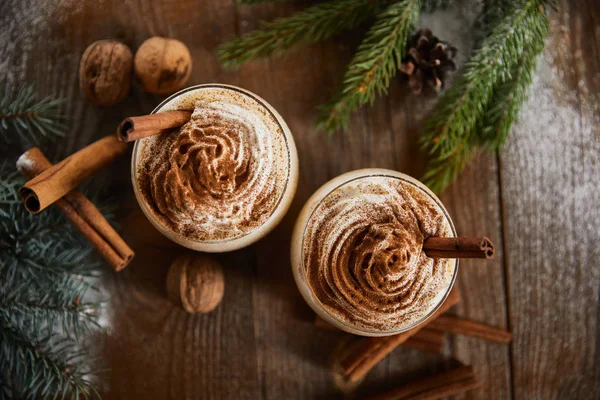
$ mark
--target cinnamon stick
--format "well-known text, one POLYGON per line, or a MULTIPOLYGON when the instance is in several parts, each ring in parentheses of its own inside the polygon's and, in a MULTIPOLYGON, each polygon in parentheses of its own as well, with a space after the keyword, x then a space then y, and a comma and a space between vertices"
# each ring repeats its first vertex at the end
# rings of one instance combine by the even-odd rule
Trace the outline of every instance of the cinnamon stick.
POLYGON ((400 345, 403 347, 410 348, 424 352, 437 353, 441 353, 443 347, 445 336, 444 332, 424 328, 413 336, 409 338, 403 343, 400 345))
POLYGON ((493 243, 486 237, 428 237, 422 245, 426 255, 433 258, 483 258, 488 259, 492 258, 495 252, 493 243))
POLYGON ((494 342, 504 344, 510 343, 512 337, 512 333, 503 329, 486 325, 458 317, 447 315, 441 315, 430 323, 428 326, 431 329, 451 333, 475 337, 494 342))
POLYGON ((481 385, 476 378, 473 368, 469 366, 462 366, 421 379, 378 394, 366 397, 367 400, 434 400, 443 398, 477 388, 481 385))
MULTIPOLYGON (((410 330, 396 335, 384 337, 375 337, 367 339, 364 345, 359 348, 340 361, 342 370, 349 380, 354 382, 360 380, 380 361, 399 345, 405 342, 411 337, 424 328, 428 323, 426 322, 410 330)), ((435 313, 431 316, 430 321, 447 311, 450 307, 456 304, 460 301, 460 295, 456 289, 452 289, 446 300, 435 313)))
POLYGON ((127 150, 126 144, 119 142, 115 135, 111 135, 95 142, 66 158, 60 162, 51 166, 27 182, 24 186, 19 189, 19 194, 28 211, 35 214, 41 211, 58 200, 81 184, 85 179, 104 167, 127 150))
POLYGON ((183 125, 189 121, 193 111, 175 110, 140 116, 125 118, 119 125, 117 131, 118 138, 123 142, 130 142, 142 138, 158 134, 183 125))
MULTIPOLYGON (((426 327, 402 343, 402 347, 410 348, 425 352, 440 353, 443 346, 445 335, 443 331, 430 329, 426 327)), ((315 326, 320 329, 342 332, 335 327, 327 322, 317 315, 315 318, 315 326)), ((361 337, 360 339, 365 339, 361 337)))
MULTIPOLYGON (((80 191, 74 190, 57 200, 54 204, 75 226, 78 231, 84 236, 108 264, 118 271, 127 266, 134 257, 134 253, 94 205, 80 191)), ((32 148, 23 154, 17 162, 17 167, 21 174, 28 179, 32 179, 52 167, 50 162, 38 148, 32 148)))

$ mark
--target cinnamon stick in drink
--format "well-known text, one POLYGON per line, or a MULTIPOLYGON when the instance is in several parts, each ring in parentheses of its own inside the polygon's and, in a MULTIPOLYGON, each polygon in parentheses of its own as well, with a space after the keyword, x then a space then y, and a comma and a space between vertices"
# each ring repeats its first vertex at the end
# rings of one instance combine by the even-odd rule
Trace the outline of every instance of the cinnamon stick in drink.
POLYGON ((173 110, 152 114, 127 118, 120 123, 117 130, 117 137, 123 142, 130 142, 142 138, 159 134, 174 128, 180 127, 186 123, 191 119, 192 111, 180 110, 173 110))
POLYGON ((126 152, 128 146, 118 140, 116 136, 112 135, 107 137, 100 139, 45 170, 27 182, 24 186, 19 189, 19 194, 29 212, 38 213, 79 186, 84 180, 106 166, 119 156, 126 152))
POLYGON ((493 243, 486 237, 429 237, 424 241, 423 248, 427 256, 433 258, 483 258, 488 259, 492 258, 495 252, 493 243))
MULTIPOLYGON (((80 191, 74 190, 57 200, 54 204, 75 226, 78 231, 84 236, 108 264, 118 271, 126 267, 134 257, 134 253, 94 205, 80 191)), ((50 162, 38 148, 32 148, 23 154, 17 162, 17 167, 21 174, 28 179, 32 179, 52 167, 50 162)))
POLYGON ((444 398, 451 395, 462 393, 469 390, 473 390, 481 385, 476 378, 473 368, 470 366, 462 366, 439 373, 392 389, 385 392, 366 397, 367 400, 432 400, 444 398))
MULTIPOLYGON (((366 340, 364 345, 357 349, 340 361, 340 365, 343 372, 349 381, 354 382, 360 381, 374 366, 398 346, 406 341, 428 325, 427 321, 410 330, 396 335, 381 337, 373 337, 366 340)), ((429 322, 445 312, 452 306, 456 304, 460 301, 460 296, 457 289, 452 289, 444 303, 440 307, 431 317, 429 322)))

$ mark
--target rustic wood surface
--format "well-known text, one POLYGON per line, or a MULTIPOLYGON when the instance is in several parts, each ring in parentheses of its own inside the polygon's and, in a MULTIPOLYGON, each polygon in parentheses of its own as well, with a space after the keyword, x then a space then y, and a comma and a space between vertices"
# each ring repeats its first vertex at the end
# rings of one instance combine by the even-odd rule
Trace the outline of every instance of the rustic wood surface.
MULTIPOLYGON (((330 137, 314 130, 315 105, 323 102, 337 83, 360 35, 355 33, 266 62, 253 62, 236 71, 221 70, 213 53, 219 43, 258 26, 260 20, 288 14, 299 6, 286 4, 241 6, 232 1, 186 0, 77 1, 7 0, 0 1, 0 85, 8 86, 31 82, 40 94, 57 93, 67 98, 66 111, 71 134, 45 152, 58 160, 102 136, 112 133, 122 117, 150 112, 163 97, 145 94, 137 83, 121 105, 100 109, 88 103, 78 87, 78 61, 85 48, 95 40, 112 38, 123 41, 134 50, 153 34, 177 38, 189 46, 195 64, 189 84, 217 82, 239 85, 262 96, 282 114, 294 134, 300 157, 300 178, 297 196, 285 220, 268 237, 249 248, 215 257, 225 266, 226 285, 223 303, 210 315, 189 315, 168 302, 164 288, 167 266, 181 250, 161 237, 142 216, 132 198, 128 157, 114 164, 94 181, 109 183, 114 197, 124 200, 124 235, 137 253, 135 262, 121 273, 110 273, 100 285, 107 304, 102 320, 108 332, 92 339, 110 370, 103 378, 104 399, 188 398, 243 399, 341 398, 332 381, 327 359, 340 334, 314 329, 311 312, 296 290, 289 265, 289 240, 293 222, 310 193, 339 173, 363 167, 386 167, 420 177, 426 161, 417 144, 419 122, 434 103, 433 99, 408 95, 403 80, 393 81, 389 96, 376 102, 375 108, 358 111, 347 134, 330 137)), ((442 356, 399 348, 370 372, 361 390, 381 389, 441 369, 456 360, 474 366, 483 383, 483 388, 455 398, 478 399, 600 399, 600 206, 600 112, 600 11, 595 1, 562 1, 552 19, 552 34, 535 79, 532 94, 504 150, 499 155, 481 154, 442 196, 461 235, 488 235, 496 245, 497 255, 492 262, 462 261, 457 284, 464 298, 454 313, 479 321, 511 329, 515 337, 510 347, 469 338, 451 337, 442 356)), ((463 63, 473 44, 472 26, 477 11, 467 5, 422 18, 422 24, 458 46, 463 63)), ((13 162, 15 153, 1 152, 13 162)))

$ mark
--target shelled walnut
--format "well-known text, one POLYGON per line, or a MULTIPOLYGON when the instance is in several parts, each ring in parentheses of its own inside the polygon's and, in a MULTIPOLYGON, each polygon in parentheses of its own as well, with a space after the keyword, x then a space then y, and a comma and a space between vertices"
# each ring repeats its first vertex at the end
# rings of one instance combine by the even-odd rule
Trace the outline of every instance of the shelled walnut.
POLYGON ((136 76, 142 85, 145 91, 150 93, 169 94, 174 92, 184 86, 190 76, 192 68, 192 61, 190 53, 188 49, 183 43, 178 40, 160 37, 153 37, 144 41, 137 51, 134 59, 135 71, 136 76))
POLYGON ((132 53, 126 45, 117 41, 111 40, 101 40, 93 43, 86 49, 81 59, 79 72, 80 84, 81 89, 85 92, 89 100, 93 103, 100 106, 108 106, 113 105, 121 101, 127 94, 131 85, 131 76, 133 64, 133 58, 132 53))
POLYGON ((210 257, 196 254, 186 254, 179 257, 173 261, 168 272, 166 285, 168 298, 178 305, 182 306, 187 312, 194 313, 207 313, 215 309, 222 299, 224 291, 224 278, 222 268, 220 264, 210 257))

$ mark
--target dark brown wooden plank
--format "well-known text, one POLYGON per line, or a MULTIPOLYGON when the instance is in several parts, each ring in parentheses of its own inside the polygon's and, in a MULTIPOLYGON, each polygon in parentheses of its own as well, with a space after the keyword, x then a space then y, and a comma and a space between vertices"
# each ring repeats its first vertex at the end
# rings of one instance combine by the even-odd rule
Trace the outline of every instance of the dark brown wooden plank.
MULTIPOLYGON (((424 170, 425 158, 418 154, 418 124, 434 100, 409 96, 401 80, 392 83, 389 97, 356 114, 348 134, 329 137, 314 130, 315 105, 324 102, 338 83, 360 35, 299 50, 280 60, 253 62, 236 71, 222 71, 213 53, 220 42, 257 26, 259 20, 289 14, 297 5, 236 6, 231 2, 146 0, 97 2, 14 0, 0 2, 0 84, 32 82, 41 95, 55 92, 66 97, 70 131, 66 141, 47 150, 50 156, 62 157, 112 131, 124 116, 149 112, 164 97, 144 93, 137 83, 123 104, 101 110, 89 104, 78 88, 77 70, 80 55, 91 41, 108 38, 121 39, 134 50, 150 35, 172 36, 189 45, 195 63, 190 83, 223 82, 246 87, 271 102, 291 126, 300 155, 300 183, 294 204, 281 225, 258 245, 218 257, 226 269, 226 293, 222 304, 208 316, 189 316, 167 302, 163 287, 168 263, 179 250, 164 250, 169 243, 141 229, 148 226, 140 215, 134 216, 127 233, 138 252, 136 263, 121 274, 109 274, 104 282, 109 305, 104 320, 110 329, 100 348, 110 368, 104 393, 106 398, 335 398, 327 357, 338 337, 313 329, 310 312, 296 291, 289 266, 288 240, 295 217, 310 194, 328 179, 352 169, 375 166, 396 169, 418 177, 424 170)), ((489 234, 499 250, 507 248, 506 262, 509 268, 510 322, 516 336, 511 354, 515 372, 513 382, 514 398, 537 398, 594 397, 600 376, 594 362, 598 357, 598 249, 592 247, 600 221, 590 199, 598 197, 598 102, 599 38, 597 6, 591 0, 562 5, 570 12, 554 19, 553 36, 533 97, 497 167, 495 156, 479 156, 443 196, 461 235, 489 234), (584 241, 562 240, 547 233, 563 231, 584 241), (506 244, 502 243, 499 198, 503 201, 506 244), (540 252, 547 247, 557 251, 549 258, 540 252), (556 111, 556 118, 544 120, 548 109, 556 111), (541 133, 545 146, 535 142, 541 133), (497 175, 505 185, 500 193, 497 175), (520 237, 533 238, 521 244, 520 237)), ((510 362, 508 348, 467 338, 452 338, 443 358, 400 348, 373 370, 365 383, 365 388, 383 386, 442 367, 450 356, 474 366, 484 385, 464 398, 511 398, 510 362)), ((463 262, 457 284, 465 300, 454 312, 492 325, 506 326, 504 255, 500 250, 492 263, 463 262)), ((473 10, 466 7, 424 19, 422 24, 459 47, 460 63, 468 57, 473 10)), ((118 196, 131 195, 126 158, 101 173, 98 182, 111 180, 118 196)))
POLYGON ((598 366, 600 255, 598 247, 600 219, 598 200, 600 196, 600 152, 598 100, 600 89, 597 73, 600 69, 598 50, 598 7, 590 2, 564 1, 559 4, 560 13, 553 15, 551 43, 546 49, 530 97, 501 157, 502 196, 509 277, 510 323, 514 336, 511 352, 514 375, 514 393, 516 398, 562 398, 595 399, 600 397, 600 370, 598 366))

